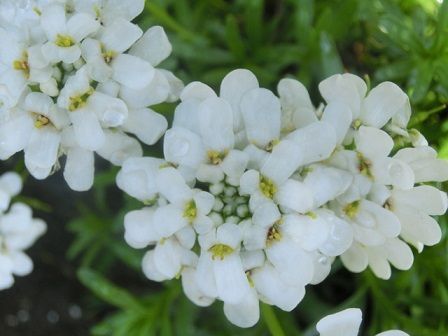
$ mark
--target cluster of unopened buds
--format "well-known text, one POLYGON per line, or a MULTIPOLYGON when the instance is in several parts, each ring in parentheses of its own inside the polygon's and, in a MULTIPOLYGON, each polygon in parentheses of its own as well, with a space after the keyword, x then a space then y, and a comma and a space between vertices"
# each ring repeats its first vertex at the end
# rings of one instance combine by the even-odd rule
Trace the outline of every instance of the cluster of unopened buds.
MULTIPOLYGON (((337 257, 350 272, 362 272, 368 267, 380 278, 389 279, 392 265, 399 270, 409 270, 413 262, 412 245, 419 251, 440 241, 441 229, 433 216, 445 214, 448 205, 446 194, 430 183, 448 180, 448 163, 441 160, 418 131, 407 128, 412 111, 407 95, 394 83, 384 82, 371 89, 361 78, 349 74, 335 75, 318 84, 324 102, 315 108, 305 87, 295 79, 281 79, 276 93, 260 87, 255 74, 243 69, 232 71, 223 80, 218 94, 206 84, 194 82, 185 86, 170 72, 153 68, 170 54, 171 47, 162 27, 151 27, 145 34, 131 21, 144 9, 144 0, 28 1, 2 1, 0 23, 0 49, 0 158, 5 159, 24 149, 26 166, 33 176, 42 180, 58 168, 58 158, 67 155, 64 175, 71 188, 84 191, 92 186, 94 152, 121 167, 116 184, 128 194, 144 203, 143 209, 129 212, 125 218, 125 239, 130 246, 140 249, 149 248, 142 262, 143 273, 151 280, 162 281, 180 277, 186 296, 199 306, 208 306, 218 299, 224 303, 224 313, 231 322, 241 327, 251 327, 259 320, 259 301, 290 311, 304 298, 306 285, 320 283, 327 277, 337 257), (164 117, 149 109, 151 105, 180 98, 170 129, 164 117), (143 157, 140 144, 130 133, 149 146, 163 137, 163 158, 143 157)), ((361 318, 359 312, 349 311, 335 319, 350 320, 352 334, 356 336, 361 318)), ((326 318, 317 326, 322 335, 332 335, 331 318, 326 318)), ((405 335, 393 331, 380 335, 405 335)))
POLYGON ((13 275, 22 276, 29 274, 33 268, 32 260, 24 253, 46 230, 46 225, 44 221, 32 218, 32 211, 29 206, 22 203, 15 203, 10 206, 11 198, 18 195, 22 188, 22 182, 19 175, 11 171, 0 176, 0 290, 8 288, 12 286, 14 282, 13 275))

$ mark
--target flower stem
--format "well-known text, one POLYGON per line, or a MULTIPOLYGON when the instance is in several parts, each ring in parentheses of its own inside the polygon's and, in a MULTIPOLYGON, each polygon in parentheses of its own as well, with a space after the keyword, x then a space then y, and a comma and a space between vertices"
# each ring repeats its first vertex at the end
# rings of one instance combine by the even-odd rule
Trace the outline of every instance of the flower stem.
POLYGON ((285 336, 285 334, 276 315, 272 306, 265 304, 261 304, 261 310, 263 319, 267 326, 272 336, 285 336))

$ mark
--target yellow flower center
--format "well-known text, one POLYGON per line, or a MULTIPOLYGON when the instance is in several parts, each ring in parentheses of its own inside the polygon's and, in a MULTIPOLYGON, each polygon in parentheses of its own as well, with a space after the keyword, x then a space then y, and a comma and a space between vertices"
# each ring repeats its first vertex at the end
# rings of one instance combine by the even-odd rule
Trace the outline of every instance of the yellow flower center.
POLYGON ((351 203, 346 205, 343 209, 344 213, 351 219, 355 218, 357 215, 359 210, 360 202, 361 201, 355 201, 351 203))
POLYGON ((374 177, 371 170, 372 164, 372 162, 363 156, 362 153, 358 152, 357 155, 357 157, 359 161, 358 168, 361 174, 362 174, 371 179, 375 178, 374 177))
POLYGON ((36 120, 34 124, 35 127, 39 129, 45 126, 50 124, 51 122, 49 118, 43 115, 37 115, 36 120))
POLYGON ((267 198, 271 198, 272 199, 277 191, 277 187, 275 185, 273 181, 268 178, 264 176, 261 176, 260 180, 259 187, 261 191, 267 198))
POLYGON ((22 59, 17 60, 13 61, 13 68, 18 71, 22 71, 27 79, 28 77, 29 79, 30 70, 28 62, 28 54, 25 52, 22 57, 22 59))
POLYGON ((214 165, 218 165, 221 164, 227 155, 228 153, 228 151, 221 152, 210 150, 207 153, 208 160, 210 164, 214 165))
POLYGON ((280 142, 278 139, 273 139, 275 140, 272 140, 266 145, 265 150, 269 152, 272 152, 273 148, 280 142))
POLYGON ((269 229, 266 238, 266 243, 268 246, 274 242, 277 241, 281 240, 282 236, 281 232, 280 231, 280 226, 282 222, 281 218, 280 220, 276 221, 269 229))
POLYGON ((183 216, 191 223, 196 219, 197 215, 197 207, 194 200, 192 200, 188 202, 185 207, 184 210, 183 216))
POLYGON ((94 93, 94 90, 91 86, 86 92, 77 96, 73 96, 69 98, 70 102, 68 109, 70 111, 74 111, 79 109, 85 106, 89 97, 94 93))
POLYGON ((56 38, 55 44, 60 47, 67 48, 73 46, 75 43, 74 39, 70 36, 66 35, 58 34, 56 38))
POLYGON ((211 253, 212 253, 212 258, 214 261, 217 257, 218 258, 221 260, 222 260, 227 256, 233 253, 234 251, 235 250, 231 247, 227 245, 223 244, 216 244, 211 247, 210 247, 208 251, 211 253))

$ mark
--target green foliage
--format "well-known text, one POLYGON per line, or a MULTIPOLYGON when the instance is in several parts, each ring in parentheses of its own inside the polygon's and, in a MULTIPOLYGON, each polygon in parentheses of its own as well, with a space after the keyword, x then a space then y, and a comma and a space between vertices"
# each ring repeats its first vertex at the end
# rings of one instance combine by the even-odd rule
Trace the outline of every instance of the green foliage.
MULTIPOLYGON (((311 89, 312 97, 316 103, 321 100, 315 87, 321 79, 335 73, 349 71, 370 78, 373 85, 386 80, 393 80, 410 95, 414 113, 410 125, 421 130, 433 145, 439 146, 441 157, 448 159, 448 124, 446 104, 448 100, 448 0, 440 6, 436 1, 416 0, 375 0, 369 1, 347 0, 232 0, 148 0, 144 12, 139 18, 139 24, 144 28, 157 24, 163 25, 168 32, 174 48, 172 57, 164 63, 187 83, 193 80, 205 81, 217 90, 224 75, 235 68, 248 68, 258 76, 263 86, 273 89, 283 76, 295 76, 311 89)), ((91 310, 106 317, 91 330, 93 335, 288 335, 314 335, 314 323, 324 315, 352 306, 365 309, 364 334, 371 335, 386 329, 401 328, 417 336, 448 335, 448 241, 445 233, 442 243, 417 254, 413 269, 405 272, 395 270, 391 280, 383 281, 375 278, 370 272, 360 275, 349 274, 336 264, 333 273, 324 284, 310 288, 304 300, 294 312, 287 313, 262 305, 262 321, 254 328, 241 330, 230 325, 223 316, 221 303, 208 308, 199 308, 190 303, 181 292, 179 280, 157 287, 141 275, 140 262, 144 252, 131 249, 123 241, 123 216, 128 211, 142 206, 123 195, 117 204, 110 205, 110 193, 120 194, 114 186, 115 168, 96 177, 95 187, 90 205, 79 205, 80 217, 69 223, 68 228, 74 235, 74 240, 68 251, 68 256, 79 261, 81 267, 78 273, 80 281, 99 298, 91 306, 91 310), (126 282, 118 285, 108 280, 117 277, 117 267, 129 270, 126 282)), ((165 104, 157 109, 172 117, 174 106, 165 104)), ((150 150, 152 155, 160 156, 161 150, 157 147, 150 150)), ((439 219, 446 232, 447 222, 445 217, 439 219)))

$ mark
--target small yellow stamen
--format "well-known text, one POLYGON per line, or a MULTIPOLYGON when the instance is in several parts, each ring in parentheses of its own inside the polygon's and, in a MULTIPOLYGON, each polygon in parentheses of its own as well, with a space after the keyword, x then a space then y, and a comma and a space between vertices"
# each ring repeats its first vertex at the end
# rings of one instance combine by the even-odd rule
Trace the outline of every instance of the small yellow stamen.
POLYGON ((357 130, 361 127, 362 123, 363 122, 359 119, 357 119, 352 122, 352 128, 356 130, 357 130))
POLYGON ((23 58, 13 61, 13 68, 18 71, 23 71, 24 74, 26 78, 29 78, 30 70, 28 62, 28 54, 25 52, 22 57, 23 58))
POLYGON ((276 241, 277 241, 281 240, 282 236, 281 232, 280 231, 280 225, 282 224, 282 220, 281 219, 277 221, 269 228, 266 238, 266 244, 269 245, 276 241))
POLYGON ((107 64, 111 63, 114 58, 116 57, 117 53, 113 51, 109 50, 110 51, 103 51, 102 55, 104 59, 107 64))
POLYGON ((307 216, 314 220, 318 218, 317 217, 316 213, 315 213, 311 211, 309 212, 307 212, 306 215, 307 216))
POLYGON ((344 213, 351 219, 355 218, 357 215, 359 210, 360 202, 361 201, 355 201, 351 203, 346 205, 343 209, 344 213))
POLYGON ((261 191, 267 198, 271 198, 272 199, 277 191, 277 188, 272 180, 264 176, 261 176, 260 180, 259 187, 261 191))
POLYGON ((91 86, 88 91, 80 95, 71 97, 69 98, 70 102, 68 109, 71 112, 79 109, 85 106, 89 97, 94 93, 94 90, 91 86))
POLYGON ((35 127, 39 129, 51 123, 50 119, 45 116, 41 115, 37 115, 36 120, 34 124, 35 127))
POLYGON ((194 200, 190 200, 186 205, 184 209, 183 217, 185 218, 191 223, 196 219, 197 215, 197 208, 196 204, 194 200))
POLYGON ((207 153, 208 160, 210 164, 214 165, 218 165, 221 164, 227 155, 228 153, 228 151, 221 152, 210 150, 207 153))
POLYGON ((372 162, 363 156, 362 153, 358 152, 357 153, 357 157, 359 161, 358 168, 361 174, 365 175, 366 176, 371 179, 375 178, 374 177, 371 170, 372 164, 372 162))
POLYGON ((245 273, 250 286, 250 287, 254 288, 255 286, 254 282, 252 278, 252 273, 249 269, 249 271, 246 271, 245 273))
POLYGON ((34 7, 33 10, 38 16, 41 16, 42 14, 41 10, 37 7, 34 7))
POLYGON ((73 46, 75 43, 74 39, 70 36, 66 35, 58 34, 56 38, 55 44, 60 47, 67 48, 73 46))
POLYGON ((280 142, 278 139, 273 139, 275 140, 272 140, 266 145, 265 150, 269 152, 272 152, 273 148, 280 142))
POLYGON ((211 253, 212 253, 212 258, 214 261, 217 257, 218 258, 221 260, 222 260, 227 256, 233 253, 234 251, 235 250, 231 247, 227 245, 223 244, 216 244, 211 247, 210 247, 208 251, 211 253))

